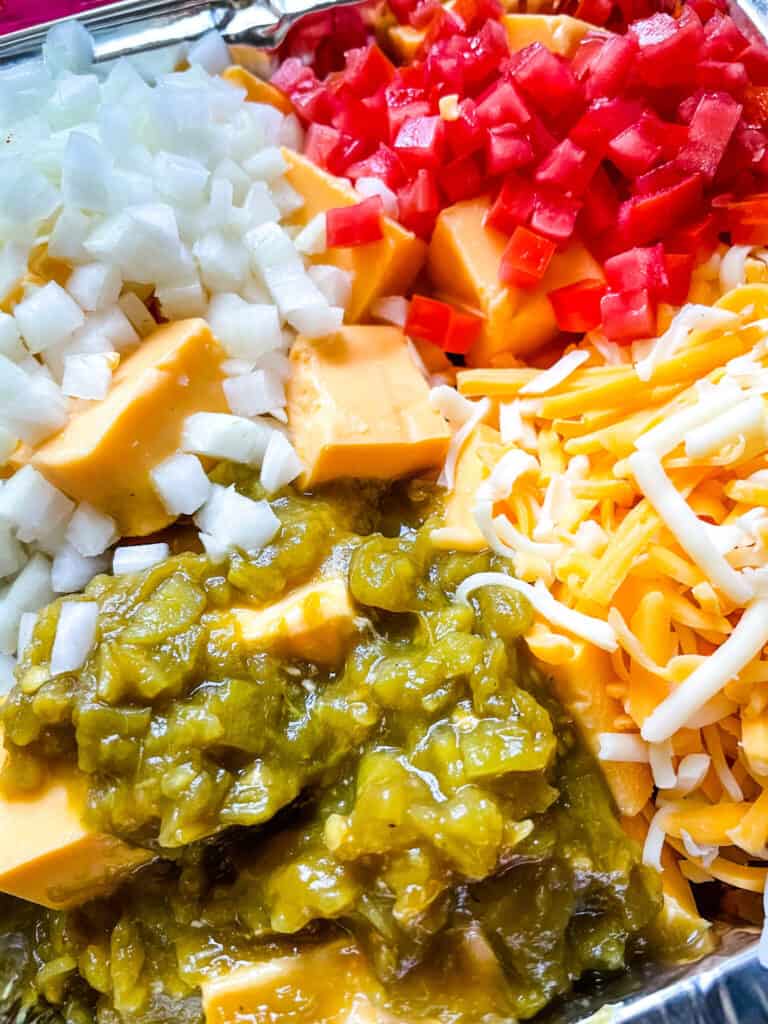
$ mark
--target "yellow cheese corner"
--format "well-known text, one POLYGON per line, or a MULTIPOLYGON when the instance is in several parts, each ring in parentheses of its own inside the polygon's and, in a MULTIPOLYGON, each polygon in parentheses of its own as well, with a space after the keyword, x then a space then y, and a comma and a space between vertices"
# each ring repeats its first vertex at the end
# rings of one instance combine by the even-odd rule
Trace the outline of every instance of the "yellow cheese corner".
POLYGON ((222 385, 221 363, 226 355, 203 320, 191 319, 162 326, 120 365, 114 376, 110 391, 105 400, 85 406, 73 414, 65 429, 37 450, 31 462, 50 482, 76 501, 87 501, 115 519, 121 536, 143 536, 164 528, 175 518, 167 513, 151 485, 150 470, 178 449, 184 420, 192 413, 229 411, 222 385))
POLYGON ((298 588, 279 601, 264 608, 235 607, 227 612, 217 614, 234 627, 238 645, 247 650, 264 650, 321 664, 336 664, 342 658, 355 631, 355 610, 346 584, 341 578, 310 582, 298 588))
POLYGON ((439 465, 444 460, 451 437, 447 424, 430 406, 428 385, 412 360, 404 334, 399 328, 378 326, 350 326, 325 339, 311 340, 299 336, 291 352, 292 372, 287 385, 289 422, 294 444, 306 468, 301 486, 310 486, 343 476, 391 480, 439 465))
MULTIPOLYGON (((347 322, 354 323, 361 319, 375 300, 383 295, 397 295, 405 293, 423 265, 426 255, 426 244, 389 217, 382 217, 383 238, 379 241, 356 247, 331 249, 313 258, 313 263, 332 264, 352 275, 352 290, 346 313, 347 322)), ((348 184, 318 168, 304 156, 284 148, 283 155, 288 164, 287 181, 304 198, 304 206, 293 218, 294 222, 303 226, 318 214, 333 208, 355 205, 361 199, 348 184)))
POLYGON ((85 779, 74 772, 61 769, 54 772, 39 791, 16 798, 0 797, 0 835, 5 837, 0 846, 0 891, 51 908, 65 908, 78 905, 110 890, 125 874, 151 859, 149 851, 130 846, 114 837, 94 832, 83 823, 82 816, 86 795, 85 779))
POLYGON ((443 525, 431 533, 431 541, 437 549, 478 552, 487 548, 488 544, 476 523, 473 508, 476 501, 478 488, 489 476, 492 468, 500 459, 504 451, 499 432, 486 424, 480 424, 472 434, 464 446, 457 462, 454 487, 445 500, 443 525))
POLYGON ((583 38, 594 26, 586 22, 568 15, 514 13, 503 16, 502 21, 507 33, 510 50, 514 52, 532 43, 540 43, 552 52, 568 57, 574 53, 583 38))
POLYGON ((274 85, 262 79, 243 67, 234 65, 224 70, 222 77, 233 85, 245 89, 247 101, 270 105, 286 114, 292 113, 294 108, 289 97, 274 85))
POLYGON ((541 283, 532 289, 507 288, 499 281, 498 272, 507 239, 500 233, 483 225, 490 203, 489 198, 482 197, 457 203, 443 210, 438 218, 429 248, 428 271, 435 286, 449 301, 474 308, 485 317, 483 333, 466 360, 470 365, 492 366, 512 355, 526 354, 544 345, 557 335, 557 327, 547 292, 585 278, 603 278, 600 267, 580 243, 573 242, 564 251, 556 253, 541 283))
POLYGON ((296 1024, 398 1024, 392 1016, 380 1010, 374 1003, 383 993, 362 953, 350 941, 340 941, 237 969, 228 974, 204 983, 202 987, 202 1000, 206 1024, 268 1024, 280 1020, 289 1020, 296 1024))

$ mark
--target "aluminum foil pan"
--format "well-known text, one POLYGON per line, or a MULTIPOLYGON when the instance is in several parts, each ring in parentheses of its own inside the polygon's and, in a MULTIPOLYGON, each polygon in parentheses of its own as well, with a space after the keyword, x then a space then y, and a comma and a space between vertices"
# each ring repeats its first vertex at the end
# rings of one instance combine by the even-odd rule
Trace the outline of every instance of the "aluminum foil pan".
MULTIPOLYGON (((717 922, 718 950, 696 963, 674 967, 645 964, 611 979, 580 983, 576 991, 537 1017, 536 1024, 677 1024, 768 1024, 768 971, 759 964, 757 954, 759 928, 717 922)), ((237 58, 242 62, 250 46, 254 55, 279 45, 292 25, 305 14, 356 0, 262 0, 257 4, 246 0, 123 0, 78 16, 94 35, 96 62, 107 62, 126 55, 137 55, 162 70, 186 44, 216 28, 230 45, 237 46, 237 58)), ((37 57, 50 23, 0 36, 0 66, 37 57)), ((734 16, 746 27, 750 25, 768 39, 768 0, 738 0, 732 3, 734 16)))

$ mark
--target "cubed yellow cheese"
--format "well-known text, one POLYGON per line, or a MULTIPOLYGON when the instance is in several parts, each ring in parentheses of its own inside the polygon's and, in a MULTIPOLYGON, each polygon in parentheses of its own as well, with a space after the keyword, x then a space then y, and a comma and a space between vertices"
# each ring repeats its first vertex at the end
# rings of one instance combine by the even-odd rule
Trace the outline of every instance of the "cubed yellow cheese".
POLYGON ((517 51, 532 43, 538 42, 553 52, 567 57, 572 55, 587 32, 595 27, 586 22, 567 15, 515 13, 504 16, 502 20, 507 33, 510 50, 517 51))
POLYGON ((396 24, 390 27, 387 32, 389 47, 399 62, 407 64, 413 61, 419 52, 426 38, 426 30, 407 25, 396 24))
POLYGON ((556 335, 557 327, 547 292, 585 278, 602 278, 601 268, 580 243, 573 242, 562 252, 556 253, 541 283, 532 289, 507 288, 499 281, 498 272, 507 239, 500 233, 483 225, 489 206, 488 198, 478 198, 454 204, 441 212, 430 244, 428 270, 435 287, 450 301, 474 308, 485 317, 484 333, 468 355, 469 365, 491 366, 501 358, 530 352, 544 345, 556 335))
POLYGON ((47 907, 60 908, 75 906, 107 891, 126 873, 151 859, 149 851, 129 846, 115 837, 98 833, 88 828, 81 819, 86 797, 86 780, 73 772, 60 770, 52 775, 40 790, 18 798, 0 797, 0 834, 4 837, 0 845, 0 891, 47 907))
POLYGON ((343 477, 393 479, 439 465, 444 460, 451 436, 444 419, 430 407, 428 385, 412 359, 403 333, 399 328, 380 326, 349 326, 326 338, 315 340, 298 337, 291 352, 291 374, 287 386, 289 420, 294 444, 306 468, 301 482, 304 487, 343 477))
POLYGON ((477 489, 489 476, 492 468, 499 460, 503 453, 499 431, 482 423, 471 435, 464 446, 457 461, 454 488, 445 499, 443 526, 431 532, 431 538, 434 546, 440 549, 478 552, 487 548, 488 544, 476 523, 473 510, 477 497, 477 489))
MULTIPOLYGON (((607 687, 616 679, 609 654, 583 641, 573 641, 573 657, 560 664, 549 664, 547 668, 554 680, 557 697, 573 716, 590 750, 596 755, 599 748, 599 733, 615 731, 614 721, 624 711, 617 700, 607 694, 607 687)), ((650 798, 653 788, 649 766, 644 764, 599 762, 621 815, 632 817, 640 812, 650 798)))
POLYGON ((276 1021, 289 1020, 295 1024, 397 1024, 394 1018, 378 1009, 374 1002, 384 995, 366 960, 357 947, 348 941, 340 941, 313 949, 237 969, 226 975, 202 984, 202 1000, 206 1024, 269 1024, 276 1021))
POLYGON ((152 487, 150 471, 178 448, 184 419, 195 411, 225 412, 228 408, 222 385, 221 363, 226 355, 203 320, 192 319, 163 326, 143 341, 142 345, 120 365, 106 399, 77 410, 61 432, 38 449, 32 460, 37 469, 53 484, 76 501, 87 501, 115 519, 121 536, 143 536, 163 528, 172 521, 152 487))
POLYGON ((346 583, 338 578, 310 582, 298 588, 279 601, 264 608, 237 607, 216 615, 225 623, 233 626, 238 646, 243 649, 269 651, 285 657, 297 658, 321 664, 337 664, 347 650, 349 641, 355 631, 355 611, 346 583))
MULTIPOLYGON (((390 218, 382 217, 383 238, 379 241, 356 247, 331 249, 313 258, 314 263, 334 265, 352 275, 352 290, 346 313, 347 322, 354 323, 361 319, 375 300, 383 295, 397 295, 405 293, 423 265, 426 255, 426 244, 390 218)), ((303 226, 318 214, 333 208, 353 205, 361 199, 347 183, 321 170, 305 157, 287 149, 282 150, 288 164, 287 181, 304 198, 304 205, 293 218, 293 222, 303 226)))
POLYGON ((233 85, 246 90, 246 101, 270 105, 286 114, 292 113, 294 109, 289 97, 274 85, 258 77, 241 66, 231 66, 222 73, 222 77, 233 85))

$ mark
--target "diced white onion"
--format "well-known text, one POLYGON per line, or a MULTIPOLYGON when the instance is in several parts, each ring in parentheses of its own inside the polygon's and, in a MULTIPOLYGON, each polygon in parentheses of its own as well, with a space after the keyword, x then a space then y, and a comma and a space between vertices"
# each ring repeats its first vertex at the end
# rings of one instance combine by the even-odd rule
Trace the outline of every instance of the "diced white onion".
POLYGON ((282 336, 278 315, 274 306, 248 303, 235 294, 224 293, 214 297, 209 306, 207 318, 212 331, 231 356, 256 361, 263 355, 282 346, 282 336))
MULTIPOLYGON (((296 331, 310 339, 326 337, 336 332, 342 326, 344 317, 344 309, 340 307, 329 306, 321 292, 317 289, 319 294, 323 301, 299 307, 286 314, 286 320, 296 331)), ((307 278, 311 283, 311 278, 307 278)))
POLYGON ((267 413, 285 405, 285 392, 282 380, 275 373, 258 369, 250 373, 224 379, 223 389, 232 413, 237 416, 250 417, 267 413))
POLYGON ((0 653, 0 697, 6 695, 12 688, 15 684, 15 676, 16 660, 12 655, 0 653))
POLYGON ((272 146, 255 153, 243 162, 243 169, 251 178, 271 182, 281 177, 288 170, 288 166, 279 147, 272 146))
POLYGON ((44 555, 38 553, 32 556, 0 600, 0 653, 13 654, 16 650, 19 623, 22 615, 26 612, 37 611, 52 600, 54 595, 51 586, 51 572, 50 563, 44 555))
POLYGON ((540 395, 545 394, 557 387, 576 371, 581 365, 589 359, 589 353, 584 350, 573 350, 563 356, 548 369, 539 373, 530 381, 521 388, 519 393, 527 395, 540 395))
POLYGON ((196 454, 256 466, 262 462, 274 429, 264 423, 226 414, 201 412, 194 414, 186 419, 183 427, 181 444, 182 450, 196 454))
POLYGON ((118 301, 122 283, 118 269, 114 266, 104 263, 90 263, 75 268, 67 281, 67 290, 82 309, 88 311, 93 311, 114 305, 118 301))
POLYGON ((91 557, 100 555, 118 539, 118 532, 116 524, 113 518, 97 509, 86 501, 78 505, 67 527, 66 539, 82 556, 91 557))
POLYGON ((102 400, 108 394, 112 378, 112 370, 108 356, 101 354, 66 355, 64 362, 64 371, 62 381, 62 392, 67 396, 90 400, 102 400))
POLYGON ((281 526, 267 501, 254 501, 238 493, 233 486, 226 488, 214 485, 211 497, 197 514, 195 520, 201 531, 211 537, 223 548, 230 550, 237 548, 246 551, 258 551, 271 541, 281 526))
POLYGON ((211 493, 211 484, 198 457, 191 454, 176 454, 167 458, 153 468, 150 474, 154 488, 167 512, 173 516, 194 514, 205 502, 211 493))
POLYGON ((115 576, 141 572, 153 567, 168 558, 170 551, 168 543, 156 543, 152 544, 119 547, 114 550, 112 569, 115 576))
POLYGON ((15 318, 7 313, 0 312, 0 354, 14 362, 18 362, 27 356, 28 352, 22 343, 20 333, 15 318))
POLYGON ((352 292, 353 282, 351 274, 333 265, 318 264, 308 267, 308 275, 324 296, 330 307, 346 309, 352 292))
POLYGON ((26 612, 21 615, 18 628, 17 651, 17 658, 21 660, 30 644, 38 618, 38 612, 26 612))
POLYGON ((202 35, 188 50, 188 62, 192 65, 198 65, 202 67, 211 75, 220 74, 231 62, 227 45, 219 32, 214 29, 202 35))
POLYGON ((649 763, 649 747, 638 733, 599 733, 598 738, 599 744, 598 759, 603 761, 637 763, 649 763))
POLYGON ((84 324, 83 312, 69 294, 57 282, 52 281, 33 292, 15 307, 14 314, 19 328, 31 353, 37 353, 65 341, 84 324))
POLYGON ((69 517, 74 509, 74 503, 47 481, 35 468, 28 464, 15 473, 5 484, 0 493, 0 519, 4 519, 15 526, 19 540, 26 542, 39 540, 69 517))
POLYGON ((544 586, 533 585, 498 572, 484 572, 471 575, 461 583, 456 592, 456 600, 467 605, 469 596, 476 589, 487 586, 498 586, 517 591, 527 598, 535 610, 550 623, 586 640, 606 651, 613 652, 619 647, 613 630, 608 623, 573 610, 555 599, 544 586))
POLYGON ((376 300, 371 307, 371 316, 376 319, 399 327, 404 328, 407 320, 409 308, 409 302, 404 296, 397 295, 393 296, 383 296, 376 300))
POLYGON ((118 306, 138 335, 143 338, 152 333, 157 327, 157 323, 141 299, 134 292, 126 292, 120 297, 118 306))
POLYGON ((380 178, 373 176, 362 176, 355 183, 355 191, 364 198, 377 196, 381 198, 385 215, 396 220, 399 214, 399 208, 396 194, 380 178))
POLYGON ((208 298, 199 280, 194 280, 186 283, 157 287, 156 296, 161 308, 162 315, 169 320, 176 320, 201 316, 205 314, 208 303, 208 298))
POLYGON ((61 606, 51 657, 50 670, 54 676, 69 672, 78 671, 85 663, 94 644, 99 612, 98 603, 91 601, 64 601, 61 606))
POLYGON ((326 231, 326 217, 324 212, 314 216, 299 233, 295 238, 293 243, 297 251, 304 255, 318 255, 323 253, 327 250, 326 231))
POLYGON ((108 572, 110 561, 107 555, 101 555, 90 557, 83 556, 76 548, 69 543, 59 546, 54 556, 51 571, 52 588, 56 594, 76 593, 83 590, 96 575, 108 572))
POLYGON ((268 494, 272 494, 291 483, 302 471, 304 467, 292 444, 278 429, 272 432, 262 464, 260 480, 263 487, 268 494))
POLYGON ((43 47, 43 58, 50 71, 55 74, 65 71, 80 73, 87 71, 93 63, 94 55, 93 38, 81 22, 73 18, 58 22, 48 31, 43 47))
POLYGON ((4 522, 0 521, 0 580, 16 574, 26 562, 26 555, 22 546, 17 539, 11 526, 4 522))

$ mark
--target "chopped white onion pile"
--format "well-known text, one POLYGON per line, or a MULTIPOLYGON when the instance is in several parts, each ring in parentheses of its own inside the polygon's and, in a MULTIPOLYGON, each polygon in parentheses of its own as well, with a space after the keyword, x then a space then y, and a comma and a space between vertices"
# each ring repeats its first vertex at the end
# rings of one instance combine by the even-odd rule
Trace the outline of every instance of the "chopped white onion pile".
MULTIPOLYGON (((78 22, 67 22, 51 30, 44 48, 44 61, 0 72, 0 117, 4 141, 0 170, 0 300, 19 288, 20 299, 10 313, 0 313, 0 467, 21 443, 36 446, 61 429, 81 400, 100 401, 108 395, 115 367, 158 327, 151 307, 170 320, 203 315, 226 351, 224 390, 234 415, 202 412, 186 420, 180 450, 154 469, 152 477, 158 495, 170 516, 202 511, 204 542, 219 555, 234 548, 259 549, 279 527, 269 506, 211 486, 198 457, 229 459, 259 468, 267 492, 276 492, 303 471, 300 459, 274 420, 285 420, 287 353, 296 330, 316 338, 340 327, 353 285, 349 274, 331 265, 309 266, 305 258, 325 250, 325 217, 316 218, 295 237, 281 222, 303 206, 303 198, 288 184, 282 146, 302 147, 300 122, 265 104, 247 102, 244 91, 218 76, 230 59, 220 35, 208 32, 188 49, 189 69, 162 74, 151 82, 138 65, 123 59, 105 68, 93 66, 93 40, 78 22), (68 277, 47 283, 29 271, 44 244, 49 256, 70 266, 68 277)), ((78 592, 100 571, 137 572, 168 556, 167 545, 126 546, 108 554, 118 535, 113 519, 85 503, 77 507, 28 464, 0 486, 0 651, 10 657, 16 650, 20 616, 35 612, 54 595, 78 592)), ((361 186, 391 205, 393 199, 374 181, 361 186)))

